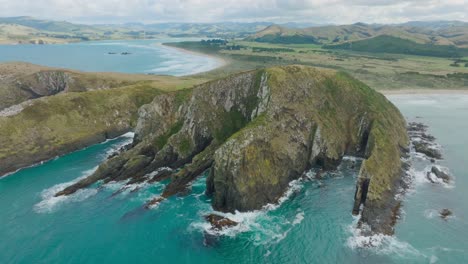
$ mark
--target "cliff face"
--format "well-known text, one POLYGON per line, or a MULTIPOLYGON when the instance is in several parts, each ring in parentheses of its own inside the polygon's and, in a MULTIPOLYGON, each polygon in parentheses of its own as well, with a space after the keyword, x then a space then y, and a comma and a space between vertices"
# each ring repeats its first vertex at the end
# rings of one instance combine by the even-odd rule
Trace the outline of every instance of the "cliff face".
POLYGON ((245 211, 258 209, 268 203, 275 203, 284 193, 290 181, 300 178, 309 168, 316 166, 325 169, 334 169, 345 155, 356 155, 364 158, 357 186, 354 213, 358 212, 363 203, 362 221, 370 225, 371 229, 376 232, 392 233, 393 218, 399 204, 394 200, 403 171, 401 158, 408 144, 404 120, 398 110, 384 97, 363 84, 344 74, 329 70, 320 70, 303 66, 288 66, 248 72, 200 85, 191 90, 157 96, 152 103, 140 108, 135 140, 131 148, 101 165, 93 175, 61 191, 57 195, 70 194, 99 180, 109 181, 130 179, 129 183, 146 181, 151 182, 171 177, 171 181, 161 196, 165 198, 184 190, 192 180, 206 170, 211 170, 207 179, 207 194, 212 195, 214 209, 222 211, 245 211), (175 170, 171 173, 163 173, 157 168, 169 167, 175 170))
POLYGON ((101 142, 108 138, 116 137, 135 128, 138 118, 138 110, 142 105, 150 103, 156 95, 169 91, 192 87, 194 83, 198 83, 204 81, 192 78, 149 75, 134 75, 114 73, 88 73, 52 68, 26 63, 0 63, 0 176, 18 169, 101 142))
POLYGON ((152 97, 161 92, 152 88, 130 88, 128 89, 119 89, 94 91, 79 93, 68 93, 55 96, 40 98, 16 115, 5 117, 0 117, 0 175, 61 155, 89 146, 120 135, 131 130, 135 126, 138 116, 138 110, 141 105, 150 102, 152 97))
POLYGON ((98 90, 104 90, 134 85, 153 85, 162 90, 176 90, 178 88, 190 86, 190 82, 199 83, 203 81, 187 78, 179 78, 167 76, 125 74, 113 73, 92 73, 47 67, 27 63, 15 62, 10 63, 0 63, 0 112, 4 109, 21 103, 28 100, 33 99, 71 92, 84 92, 98 90))

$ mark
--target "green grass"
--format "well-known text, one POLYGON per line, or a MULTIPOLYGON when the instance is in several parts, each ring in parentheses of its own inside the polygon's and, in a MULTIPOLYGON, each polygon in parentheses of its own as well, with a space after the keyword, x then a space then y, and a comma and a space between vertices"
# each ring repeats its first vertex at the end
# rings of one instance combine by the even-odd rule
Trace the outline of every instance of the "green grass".
MULTIPOLYGON (((275 44, 244 41, 234 41, 230 44, 243 46, 242 50, 228 50, 220 49, 216 51, 210 50, 210 54, 221 57, 230 63, 210 72, 198 74, 197 77, 210 79, 219 78, 236 72, 282 65, 298 64, 319 67, 334 69, 348 73, 375 89, 380 90, 419 89, 468 89, 467 79, 453 78, 440 78, 440 76, 447 76, 454 73, 468 73, 468 68, 463 64, 459 67, 450 66, 454 60, 450 58, 411 55, 405 54, 374 53, 345 50, 326 50, 314 45, 305 44, 301 45, 275 44), (421 75, 412 78, 405 74, 409 72, 417 72, 421 75), (253 52, 253 48, 263 48, 271 50, 262 52, 253 52), (295 52, 283 52, 274 50, 283 48, 292 49, 295 52)), ((194 44, 181 43, 179 47, 189 49, 194 44)))
POLYGON ((453 46, 443 45, 420 44, 409 40, 391 36, 382 35, 373 38, 345 43, 336 45, 327 45, 323 48, 330 49, 350 50, 373 53, 388 53, 403 54, 424 56, 456 58, 464 56, 468 53, 468 49, 464 49, 453 46))
POLYGON ((183 125, 183 121, 179 121, 171 127, 167 133, 161 136, 155 138, 154 141, 155 145, 158 149, 162 149, 166 144, 171 136, 178 133, 181 129, 183 125))

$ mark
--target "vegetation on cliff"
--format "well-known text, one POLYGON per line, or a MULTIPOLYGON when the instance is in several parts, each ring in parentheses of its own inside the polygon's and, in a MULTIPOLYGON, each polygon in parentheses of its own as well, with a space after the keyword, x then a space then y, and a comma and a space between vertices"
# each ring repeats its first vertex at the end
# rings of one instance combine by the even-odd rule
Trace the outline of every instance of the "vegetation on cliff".
POLYGON ((164 76, 133 75, 106 73, 86 73, 56 69, 20 63, 13 63, 0 65, 1 75, 6 76, 0 84, 0 92, 14 97, 0 97, 0 105, 12 107, 0 111, 0 175, 88 146, 122 134, 131 130, 135 127, 138 117, 138 110, 141 106, 150 102, 156 95, 169 91, 185 88, 201 81, 201 79, 168 77, 164 76), (11 103, 25 103, 11 106, 11 103), (8 100, 13 98, 17 101, 8 100), (12 95, 21 95, 16 97, 12 95))
POLYGON ((310 168, 334 169, 345 155, 356 155, 364 158, 357 186, 357 193, 366 193, 356 197, 356 204, 364 204, 363 220, 376 232, 392 233, 392 221, 397 203, 393 201, 403 172, 401 159, 408 144, 404 119, 396 108, 380 94, 358 81, 345 74, 331 70, 323 70, 302 66, 288 66, 245 72, 197 86, 190 92, 175 92, 156 96, 152 103, 141 107, 134 142, 132 148, 104 162, 94 174, 60 191, 57 196, 71 194, 100 180, 104 182, 129 180, 129 183, 158 181, 170 177, 170 181, 160 198, 148 202, 148 207, 170 196, 184 191, 190 183, 204 171, 210 169, 210 174, 207 180, 207 193, 213 196, 213 208, 223 211, 244 211, 258 209, 268 203, 276 203, 287 189, 290 181, 299 178, 310 168), (171 167, 172 173, 161 173, 160 167, 171 167), (374 221, 380 214, 387 216, 384 222, 374 221), (362 189, 362 182, 366 182, 366 190, 362 189))

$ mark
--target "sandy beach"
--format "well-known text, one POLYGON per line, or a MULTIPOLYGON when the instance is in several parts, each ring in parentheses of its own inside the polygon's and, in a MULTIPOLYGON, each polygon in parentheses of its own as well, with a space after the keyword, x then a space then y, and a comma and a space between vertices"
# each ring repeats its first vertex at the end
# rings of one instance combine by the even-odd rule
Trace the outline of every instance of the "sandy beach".
POLYGON ((391 90, 379 90, 382 94, 387 95, 415 95, 422 94, 420 95, 429 94, 468 94, 468 88, 466 89, 411 89, 391 90))
POLYGON ((219 63, 218 67, 214 68, 213 70, 224 66, 228 64, 229 62, 225 59, 218 56, 207 54, 199 52, 195 52, 190 50, 187 50, 182 48, 170 46, 163 43, 158 43, 155 45, 160 45, 168 48, 173 49, 186 54, 201 56, 207 57, 211 58, 215 60, 219 63))

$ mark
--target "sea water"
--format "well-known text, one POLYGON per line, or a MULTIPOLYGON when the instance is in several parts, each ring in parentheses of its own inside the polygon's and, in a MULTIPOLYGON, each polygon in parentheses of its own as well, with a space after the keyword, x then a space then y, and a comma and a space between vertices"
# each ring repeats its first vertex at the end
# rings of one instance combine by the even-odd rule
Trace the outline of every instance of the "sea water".
POLYGON ((0 179, 0 263, 295 263, 465 263, 468 259, 468 162, 467 158, 468 142, 468 95, 401 95, 389 97, 401 110, 408 120, 424 122, 442 147, 445 159, 439 164, 449 168, 456 181, 449 185, 435 185, 425 180, 424 173, 429 162, 413 157, 413 171, 414 183, 404 199, 402 215, 397 224, 395 237, 377 236, 372 238, 376 246, 371 248, 363 247, 366 238, 359 236, 354 228, 357 219, 351 215, 357 172, 351 165, 353 160, 345 160, 339 170, 328 174, 321 180, 305 180, 293 182, 280 205, 270 205, 259 211, 231 214, 227 216, 241 223, 237 227, 223 231, 219 239, 207 239, 209 226, 202 217, 212 212, 210 198, 204 196, 206 174, 194 182, 190 194, 170 198, 149 211, 142 207, 146 201, 160 194, 167 182, 136 186, 123 192, 118 192, 123 183, 96 184, 67 197, 53 198, 54 193, 82 177, 91 174, 112 151, 131 141, 130 135, 111 140, 23 170, 0 179), (438 216, 438 211, 444 208, 452 209, 454 216, 445 221, 438 216))
POLYGON ((190 39, 183 39, 171 38, 169 39, 137 40, 95 41, 64 44, 32 45, 27 44, 19 45, 0 45, 0 62, 5 62, 18 61, 54 67, 73 69, 91 72, 113 72, 172 75, 176 76, 193 74, 210 70, 220 66, 223 63, 218 59, 199 54, 183 52, 180 50, 162 45, 162 43, 171 42, 177 42, 190 39), (126 52, 131 54, 126 55, 121 55, 126 52))

